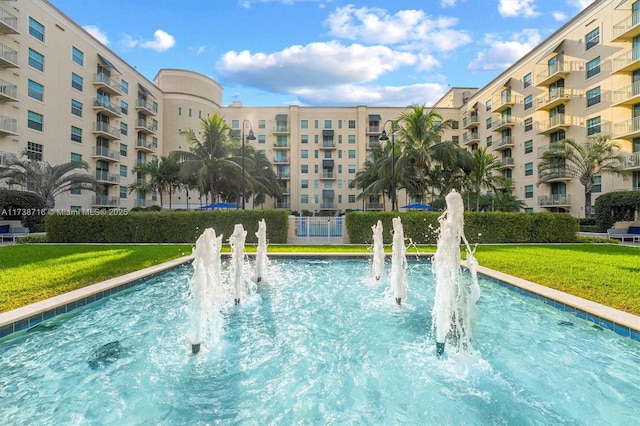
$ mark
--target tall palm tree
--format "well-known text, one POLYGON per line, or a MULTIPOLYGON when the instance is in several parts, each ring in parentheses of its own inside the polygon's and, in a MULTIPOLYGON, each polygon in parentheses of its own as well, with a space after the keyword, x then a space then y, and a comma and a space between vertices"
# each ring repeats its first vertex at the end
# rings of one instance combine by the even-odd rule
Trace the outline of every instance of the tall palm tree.
POLYGON ((159 160, 155 159, 149 162, 137 164, 131 171, 135 174, 141 174, 145 176, 145 179, 139 180, 129 185, 129 193, 136 191, 145 194, 155 191, 159 192, 160 206, 163 207, 163 193, 168 193, 169 197, 169 208, 171 211, 172 205, 171 195, 174 189, 178 186, 180 181, 179 166, 173 158, 162 156, 159 160))
POLYGON ((196 175, 199 186, 206 192, 210 194, 212 203, 220 193, 223 187, 233 182, 236 186, 242 174, 242 168, 238 161, 231 158, 233 146, 238 144, 229 136, 230 128, 219 114, 216 113, 201 119, 202 138, 192 129, 184 130, 182 134, 189 145, 189 151, 174 151, 169 154, 180 164, 182 176, 196 175))
POLYGON ((392 158, 397 161, 397 157, 391 155, 391 143, 382 144, 378 143, 373 143, 369 152, 370 156, 365 162, 362 168, 356 174, 349 186, 351 188, 357 188, 362 191, 357 195, 357 199, 375 198, 382 194, 386 194, 392 197, 391 172, 392 169, 391 164, 392 158))
POLYGON ((584 206, 586 219, 591 217, 592 191, 595 184, 595 177, 604 174, 610 174, 624 176, 623 169, 624 156, 619 150, 619 145, 611 140, 608 135, 595 135, 582 144, 570 139, 566 139, 550 144, 548 148, 543 154, 538 167, 539 180, 537 184, 545 183, 558 178, 559 175, 571 178, 577 178, 584 187, 585 202, 584 206))
POLYGON ((469 189, 476 194, 476 211, 480 211, 480 196, 483 189, 491 190, 495 193, 498 189, 509 188, 509 183, 506 178, 500 175, 493 174, 502 167, 502 163, 495 155, 487 153, 487 147, 479 147, 473 154, 473 166, 469 178, 469 189))
POLYGON ((435 145, 441 142, 442 133, 453 126, 453 121, 444 119, 436 110, 427 110, 426 105, 414 106, 410 109, 403 112, 398 119, 398 128, 396 132, 396 141, 399 145, 401 153, 398 159, 398 168, 406 172, 410 171, 414 176, 407 175, 405 181, 413 180, 412 184, 407 183, 407 187, 415 186, 409 191, 416 198, 423 202, 427 189, 426 185, 428 172, 433 162, 433 150, 435 145))
POLYGON ((247 194, 248 198, 254 197, 253 207, 256 204, 263 204, 268 196, 275 198, 282 196, 282 189, 278 182, 278 178, 271 163, 266 156, 251 146, 245 146, 245 167, 248 173, 247 184, 247 194))
POLYGON ((44 200, 47 210, 55 208, 55 198, 59 195, 77 189, 96 191, 98 185, 94 177, 87 172, 89 167, 85 161, 73 161, 58 165, 52 166, 47 162, 35 161, 28 159, 22 159, 14 157, 7 161, 8 168, 0 172, 0 180, 6 179, 8 185, 17 185, 37 194, 44 200))

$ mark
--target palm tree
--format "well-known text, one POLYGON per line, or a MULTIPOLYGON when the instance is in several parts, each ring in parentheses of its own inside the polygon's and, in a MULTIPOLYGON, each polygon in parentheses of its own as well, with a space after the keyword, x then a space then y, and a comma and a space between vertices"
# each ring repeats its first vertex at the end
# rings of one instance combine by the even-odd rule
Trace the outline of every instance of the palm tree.
POLYGON ((566 139, 550 144, 547 150, 543 153, 542 158, 538 166, 539 179, 537 184, 545 183, 556 179, 560 176, 578 179, 584 188, 585 202, 584 206, 586 219, 591 217, 592 191, 595 184, 595 177, 604 174, 610 174, 624 176, 623 169, 624 155, 620 153, 618 144, 610 140, 608 135, 595 135, 582 144, 570 139, 566 139))
MULTIPOLYGON (((391 183, 391 163, 392 159, 390 143, 381 144, 375 143, 370 146, 371 148, 369 152, 370 156, 365 162, 362 169, 361 167, 348 187, 353 188, 357 188, 362 191, 357 195, 357 199, 376 198, 381 194, 388 194, 391 199, 392 186, 391 183)), ((397 156, 392 157, 397 161, 397 156)))
POLYGON ((198 185, 202 188, 204 192, 210 194, 212 202, 225 186, 229 186, 232 182, 235 187, 240 180, 242 173, 241 165, 231 157, 234 144, 234 140, 229 137, 230 128, 219 114, 215 113, 206 118, 201 118, 202 140, 192 128, 181 132, 189 145, 189 151, 174 151, 169 154, 180 164, 181 173, 183 177, 193 175, 197 176, 198 185))
POLYGON ((150 192, 157 191, 160 199, 160 206, 163 207, 163 193, 168 193, 169 197, 169 208, 171 211, 172 205, 171 196, 173 191, 179 184, 179 166, 173 158, 162 156, 160 160, 156 159, 146 163, 137 164, 131 171, 136 174, 143 174, 145 178, 129 185, 129 193, 135 191, 146 194, 150 192))
POLYGON ((433 162, 434 146, 440 143, 443 131, 452 127, 453 121, 449 120, 443 121, 443 117, 434 110, 427 111, 426 105, 414 106, 409 110, 403 112, 398 121, 399 126, 396 132, 397 142, 400 147, 401 153, 398 160, 398 168, 405 172, 405 186, 410 194, 422 202, 427 191, 426 183, 430 167, 433 162))
POLYGON ((495 155, 487 153, 487 147, 479 147, 473 154, 473 164, 471 172, 468 179, 469 187, 476 195, 476 211, 480 211, 480 196, 483 188, 489 190, 495 193, 499 189, 510 187, 507 179, 500 175, 493 174, 502 167, 502 163, 495 155))
POLYGON ((0 180, 6 179, 8 185, 17 185, 37 194, 44 200, 47 210, 55 208, 55 198, 59 195, 77 189, 96 191, 98 185, 94 177, 86 172, 89 168, 88 164, 83 161, 73 161, 58 165, 52 166, 47 162, 36 161, 28 159, 22 159, 14 157, 7 161, 8 168, 0 173, 0 180))
POLYGON ((255 208, 255 204, 262 204, 266 201, 266 196, 277 198, 282 195, 282 189, 278 181, 278 177, 273 169, 273 166, 266 156, 251 146, 245 146, 245 167, 247 171, 247 194, 248 198, 254 197, 253 205, 255 208))

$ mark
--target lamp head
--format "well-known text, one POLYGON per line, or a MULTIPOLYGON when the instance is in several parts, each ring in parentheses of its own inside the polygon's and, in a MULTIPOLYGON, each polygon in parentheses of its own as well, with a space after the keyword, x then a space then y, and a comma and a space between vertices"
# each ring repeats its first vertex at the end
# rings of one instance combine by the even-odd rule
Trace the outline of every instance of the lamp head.
POLYGON ((254 135, 253 131, 254 130, 250 129, 247 137, 247 140, 254 140, 257 138, 254 135))
POLYGON ((380 141, 388 141, 389 139, 387 135, 386 130, 383 129, 380 137, 379 138, 380 141))

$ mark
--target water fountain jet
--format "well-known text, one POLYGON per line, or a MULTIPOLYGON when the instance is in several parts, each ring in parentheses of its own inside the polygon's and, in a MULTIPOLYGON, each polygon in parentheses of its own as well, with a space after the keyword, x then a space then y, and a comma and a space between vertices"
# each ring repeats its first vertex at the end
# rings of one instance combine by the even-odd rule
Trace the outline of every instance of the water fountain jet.
POLYGON ((266 227, 266 223, 264 219, 263 219, 258 222, 258 232, 255 234, 258 240, 257 250, 256 257, 256 282, 261 282, 263 278, 266 278, 268 263, 267 248, 266 227))
POLYGON ((383 244, 383 228, 381 220, 378 220, 376 225, 372 226, 373 236, 373 268, 374 276, 376 280, 380 280, 384 273, 384 268, 385 256, 383 244))
POLYGON ((406 257, 406 248, 404 244, 404 233, 400 217, 392 218, 393 230, 392 253, 391 278, 391 285, 396 303, 400 305, 407 296, 406 257))
POLYGON ((245 292, 245 283, 243 274, 244 248, 246 239, 247 231, 245 231, 242 224, 236 224, 234 227, 234 231, 229 240, 232 252, 231 259, 231 279, 233 280, 235 293, 234 300, 235 305, 239 304, 242 296, 245 292))

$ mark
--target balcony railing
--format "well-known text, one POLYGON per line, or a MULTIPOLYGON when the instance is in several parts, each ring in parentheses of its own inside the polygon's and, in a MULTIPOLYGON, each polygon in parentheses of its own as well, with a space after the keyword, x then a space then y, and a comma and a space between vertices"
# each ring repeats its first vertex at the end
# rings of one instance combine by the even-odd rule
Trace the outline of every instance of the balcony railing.
POLYGON ((512 147, 515 145, 515 138, 512 136, 502 136, 501 138, 495 141, 494 140, 492 145, 494 150, 499 150, 503 148, 507 148, 512 147))
POLYGON ((157 127, 154 122, 148 121, 144 119, 137 119, 136 122, 136 127, 142 129, 146 130, 150 132, 154 133, 157 131, 157 127))
POLYGON ((118 184, 120 181, 120 176, 116 174, 108 173, 110 172, 98 170, 96 173, 95 177, 97 181, 104 183, 114 184, 118 184))
POLYGON ((290 131, 288 125, 276 125, 273 129, 273 133, 278 134, 288 134, 290 131))
POLYGON ((640 11, 633 11, 630 15, 614 25, 612 31, 613 41, 620 41, 630 39, 640 34, 640 11))
POLYGON ((558 105, 566 102, 570 99, 571 95, 571 89, 558 88, 547 94, 544 94, 536 97, 536 109, 548 109, 558 105))
POLYGON ((122 95, 122 88, 120 83, 112 79, 103 72, 94 74, 93 84, 110 89, 111 90, 107 90, 113 94, 122 95))
POLYGON ((626 51, 620 55, 612 59, 612 73, 625 72, 629 72, 634 70, 640 68, 640 47, 636 47, 626 51))
POLYGON ((16 51, 1 43, 0 44, 0 68, 11 68, 18 67, 18 58, 17 60, 18 55, 17 51, 16 51))
POLYGON ((286 201, 276 201, 275 204, 275 208, 278 209, 289 209, 290 207, 290 202, 286 201))
POLYGON ((559 194, 550 194, 552 195, 538 196, 538 206, 543 207, 568 206, 572 205, 571 204, 571 195, 559 194))
POLYGON ((616 90, 613 92, 612 101, 613 104, 634 104, 639 102, 640 94, 640 81, 636 81, 636 82, 616 90))
POLYGON ((286 157, 276 157, 273 159, 273 163, 276 164, 288 164, 290 161, 290 159, 286 157))
POLYGON ((624 161, 622 165, 622 167, 626 170, 633 170, 640 169, 640 152, 635 152, 633 153, 624 153, 624 161))
POLYGON ((479 120, 477 112, 473 114, 471 114, 467 117, 463 117, 463 127, 465 128, 469 127, 476 126, 479 124, 479 120))
POLYGON ((515 124, 515 116, 510 115, 508 116, 503 117, 496 119, 493 123, 493 130, 495 131, 499 131, 504 128, 514 126, 515 124))
POLYGON ((368 132, 366 133, 381 133, 381 127, 378 125, 374 125, 376 126, 368 126, 368 132))
POLYGON ((290 178, 290 174, 288 173, 277 173, 277 179, 288 179, 290 178))
POLYGON ((514 158, 510 157, 503 157, 499 160, 501 160, 502 165, 501 167, 505 168, 509 168, 514 166, 514 158))
POLYGON ((365 204, 365 208, 366 210, 370 210, 377 211, 384 210, 384 204, 379 202, 369 202, 365 204))
POLYGON ((477 142, 479 141, 479 135, 477 132, 473 132, 471 133, 464 133, 463 136, 463 143, 466 144, 477 142))
POLYGON ((17 85, 0 79, 0 99, 8 100, 12 101, 14 100, 18 100, 18 90, 17 85))
POLYGON ((0 8, 0 31, 4 34, 10 33, 17 34, 19 33, 18 28, 18 18, 3 8, 0 8))
POLYGON ((323 141, 321 148, 330 149, 332 149, 336 147, 336 145, 334 141, 332 140, 330 141, 323 141))
POLYGON ((0 134, 10 134, 17 135, 17 120, 15 119, 0 115, 0 134))
POLYGON ((121 134, 120 129, 109 125, 108 123, 100 122, 93 122, 93 133, 101 133, 113 137, 111 138, 120 139, 121 134))
POLYGON ((277 149, 287 149, 290 147, 288 143, 289 142, 285 142, 279 141, 280 142, 275 142, 273 146, 277 149))
POLYGON ((92 157, 99 157, 118 162, 120 159, 120 154, 118 151, 110 150, 109 148, 101 146, 93 146, 93 152, 92 157))
POLYGON ((557 114, 547 120, 542 121, 538 123, 538 133, 548 132, 560 127, 567 127, 571 125, 571 116, 566 114, 557 114))
POLYGON ((615 123, 613 127, 613 138, 631 138, 636 137, 640 135, 640 117, 636 117, 621 122, 615 123))
POLYGON ((322 202, 321 205, 321 209, 335 209, 336 207, 336 203, 334 202, 322 202))
POLYGON ((95 206, 104 207, 108 207, 119 206, 120 204, 120 200, 118 197, 102 196, 93 196, 92 199, 92 205, 95 206))
POLYGON ((151 113, 155 115, 156 114, 158 113, 158 109, 157 104, 150 102, 145 101, 147 100, 141 99, 137 99, 136 102, 136 108, 139 109, 144 109, 151 113))
POLYGON ((120 116, 122 115, 122 111, 120 107, 111 103, 107 100, 104 98, 102 99, 98 98, 94 98, 93 106, 96 108, 102 109, 112 113, 113 115, 120 116))
POLYGON ((7 167, 11 162, 17 158, 16 154, 12 153, 4 152, 0 151, 0 167, 7 167))
POLYGON ((157 149, 157 143, 153 142, 150 142, 144 139, 143 139, 138 138, 136 142, 136 148, 137 148, 151 152, 155 152, 157 149))
POLYGON ((336 178, 336 174, 334 172, 328 171, 323 171, 320 176, 320 179, 334 179, 336 178))

